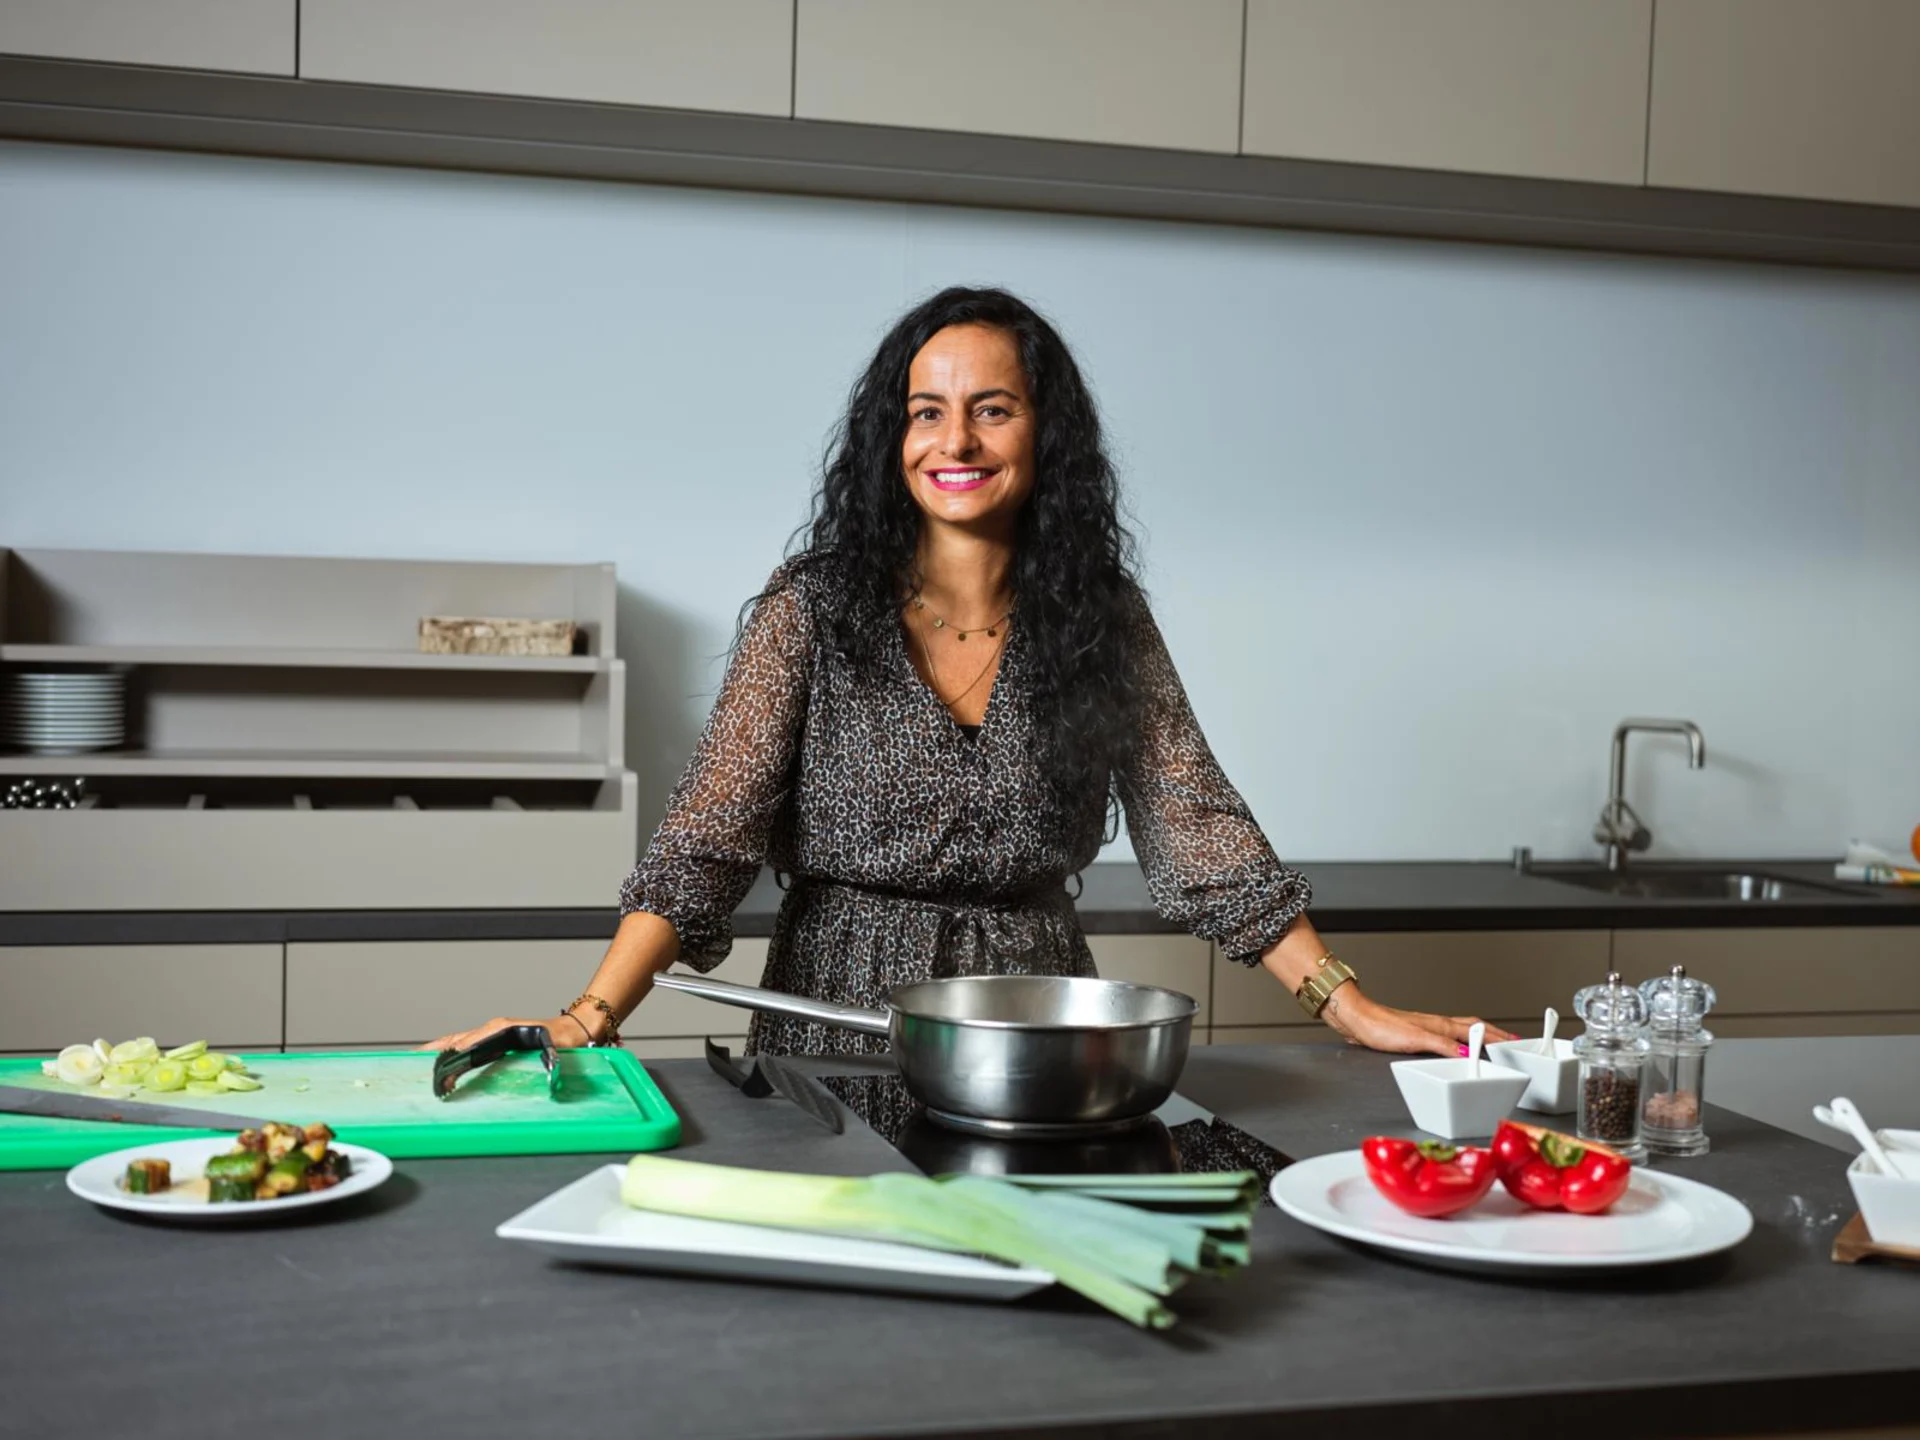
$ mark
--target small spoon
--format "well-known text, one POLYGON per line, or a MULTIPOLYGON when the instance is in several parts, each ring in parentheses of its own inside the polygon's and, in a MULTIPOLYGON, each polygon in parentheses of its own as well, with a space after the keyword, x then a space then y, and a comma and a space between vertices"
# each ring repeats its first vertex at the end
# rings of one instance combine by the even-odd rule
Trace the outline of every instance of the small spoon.
POLYGON ((1485 1026, 1484 1022, 1476 1022, 1470 1027, 1467 1046, 1470 1063, 1469 1079, 1480 1079, 1480 1058, 1484 1040, 1485 1026))
POLYGON ((1817 1121, 1837 1130, 1850 1134, 1870 1157, 1880 1173, 1887 1176, 1899 1176, 1902 1172, 1895 1167, 1851 1100, 1845 1097, 1836 1097, 1829 1106, 1815 1106, 1813 1112, 1817 1121))
POLYGON ((1543 1020, 1543 1034, 1538 1045, 1539 1053, 1550 1056, 1553 1054, 1553 1039, 1560 1019, 1559 1012, 1549 1005, 1545 1010, 1543 1020))

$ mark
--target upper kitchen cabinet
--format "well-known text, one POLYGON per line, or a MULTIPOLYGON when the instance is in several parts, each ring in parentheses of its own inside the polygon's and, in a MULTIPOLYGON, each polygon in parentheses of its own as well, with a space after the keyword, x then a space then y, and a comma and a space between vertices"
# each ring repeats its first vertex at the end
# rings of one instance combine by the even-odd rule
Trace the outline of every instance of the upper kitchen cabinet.
POLYGON ((787 117, 791 112, 793 13, 791 0, 301 0, 299 70, 302 78, 787 117))
POLYGON ((1248 0, 1243 151, 1268 156, 1635 185, 1643 183, 1651 0, 1248 0))
POLYGON ((795 113, 798 118, 1226 153, 1237 149, 1242 25, 1242 0, 976 0, 960 8, 932 0, 797 0, 795 113))
POLYGON ((1655 31, 1648 183, 1656 186, 1920 207, 1920 5, 1911 0, 1660 0, 1655 31))
POLYGON ((0 0, 0 53, 116 63, 286 75, 295 73, 296 0, 0 0))

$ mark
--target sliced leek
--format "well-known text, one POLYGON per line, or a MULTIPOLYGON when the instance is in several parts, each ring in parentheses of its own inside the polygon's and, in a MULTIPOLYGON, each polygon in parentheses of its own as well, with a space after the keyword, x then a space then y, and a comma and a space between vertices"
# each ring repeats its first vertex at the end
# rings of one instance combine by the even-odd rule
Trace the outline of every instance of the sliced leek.
POLYGON ((59 1053, 55 1063, 55 1077, 70 1085, 87 1086, 99 1083, 106 1070, 93 1046, 87 1044, 69 1045, 59 1053))

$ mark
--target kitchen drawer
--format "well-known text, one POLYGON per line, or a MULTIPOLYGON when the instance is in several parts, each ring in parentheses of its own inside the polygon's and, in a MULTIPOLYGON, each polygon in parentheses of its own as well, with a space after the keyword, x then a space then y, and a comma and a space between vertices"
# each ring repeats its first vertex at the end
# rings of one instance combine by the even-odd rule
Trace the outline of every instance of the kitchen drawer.
POLYGON ((1717 1031, 1723 1017, 1746 1015, 1783 1016, 1920 1010, 1920 926, 1814 928, 1771 927, 1617 931, 1614 940, 1615 967, 1635 985, 1678 964, 1714 987, 1719 1001, 1707 1024, 1717 1031))
POLYGON ((744 1053, 746 1041, 745 1033, 733 1035, 714 1034, 710 1037, 677 1037, 647 1039, 627 1042, 625 1048, 643 1061, 652 1061, 674 1059, 703 1059, 705 1054, 704 1046, 707 1038, 727 1049, 736 1059, 744 1053))
MULTIPOLYGON (((1548 1004, 1570 1015, 1572 994, 1582 986, 1603 981, 1608 969, 1610 932, 1603 931, 1547 931, 1354 933, 1326 936, 1328 948, 1357 971, 1363 988, 1371 998, 1400 1008, 1455 1015, 1524 1017, 1523 1030, 1536 1034, 1541 1013, 1548 1004)), ((1254 1025, 1314 1026, 1285 987, 1261 966, 1249 967, 1217 956, 1214 961, 1212 1020, 1216 1029, 1254 1025)))
MULTIPOLYGON (((745 1036, 754 1011, 697 998, 683 993, 660 989, 650 994, 622 1028, 624 1035, 632 1039, 675 1037, 698 1039, 710 1035, 716 1038, 745 1036)), ((756 987, 762 980, 769 944, 766 939, 736 939, 726 960, 708 974, 713 978, 756 987)), ((692 1054, 700 1054, 697 1044, 692 1054)))
MULTIPOLYGON (((587 986, 607 947, 604 940, 293 943, 287 947, 287 1038, 290 1045, 337 1047, 392 1042, 422 1042, 455 1027, 476 1024, 492 1016, 553 1016, 587 986)), ((662 991, 648 998, 621 1029, 632 1039, 744 1034, 748 1012, 662 991)), ((757 983, 764 964, 765 940, 737 941, 732 955, 714 974, 748 984, 757 983)))
POLYGON ((0 947, 0 1050, 41 1052, 103 1036, 115 1042, 147 1034, 169 1046, 200 1038, 223 1049, 278 1048, 281 1042, 282 948, 279 944, 0 947))
POLYGON ((287 947, 287 1044, 344 1048, 394 1042, 422 1043, 449 1031, 475 1025, 493 1016, 553 1016, 585 987, 607 948, 604 940, 290 943, 287 947))
POLYGON ((1194 1021, 1196 1028, 1210 1025, 1211 962, 1212 948, 1209 942, 1182 935, 1100 935, 1088 937, 1098 973, 1104 978, 1171 989, 1192 996, 1201 1006, 1194 1021))
POLYGON ((1721 1015, 1717 1012, 1708 1017, 1708 1029, 1718 1039, 1805 1036, 1849 1036, 1920 1035, 1920 1011, 1889 1011, 1885 1012, 1834 1012, 1815 1014, 1744 1015, 1721 1015))

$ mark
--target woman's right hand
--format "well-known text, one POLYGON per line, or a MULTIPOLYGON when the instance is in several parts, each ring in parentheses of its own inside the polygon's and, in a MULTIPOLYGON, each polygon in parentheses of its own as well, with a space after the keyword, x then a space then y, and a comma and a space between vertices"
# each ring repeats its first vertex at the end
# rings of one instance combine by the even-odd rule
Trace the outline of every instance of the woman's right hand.
POLYGON ((437 1052, 449 1049, 466 1049, 500 1030, 523 1025, 531 1025, 549 1029, 556 1047, 569 1048, 591 1044, 594 1038, 584 1025, 570 1013, 536 1019, 495 1017, 472 1029, 451 1032, 417 1048, 437 1052))

